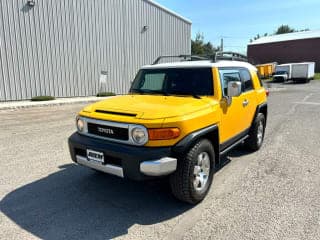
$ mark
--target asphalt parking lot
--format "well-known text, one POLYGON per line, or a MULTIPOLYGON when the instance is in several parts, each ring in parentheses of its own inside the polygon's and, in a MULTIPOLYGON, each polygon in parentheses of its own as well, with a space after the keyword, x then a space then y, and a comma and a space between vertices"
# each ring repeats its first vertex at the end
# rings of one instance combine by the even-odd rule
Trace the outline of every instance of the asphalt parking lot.
POLYGON ((112 238, 127 239, 320 239, 320 81, 313 81, 308 84, 272 84, 269 100, 269 113, 265 141, 261 150, 255 153, 249 153, 238 149, 229 153, 225 159, 226 165, 217 172, 210 193, 202 203, 194 207, 177 201, 171 195, 166 184, 156 181, 145 183, 139 183, 97 173, 89 169, 72 164, 67 147, 67 138, 75 130, 74 117, 83 105, 69 105, 0 111, 0 211, 0 239, 108 239, 112 238))

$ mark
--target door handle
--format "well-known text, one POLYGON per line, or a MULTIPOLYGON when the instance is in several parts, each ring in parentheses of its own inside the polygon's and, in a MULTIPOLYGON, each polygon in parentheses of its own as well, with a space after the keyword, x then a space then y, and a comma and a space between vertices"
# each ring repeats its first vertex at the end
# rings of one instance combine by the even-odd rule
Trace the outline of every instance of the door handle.
POLYGON ((245 107, 249 104, 249 101, 246 99, 245 99, 242 104, 244 108, 245 107))

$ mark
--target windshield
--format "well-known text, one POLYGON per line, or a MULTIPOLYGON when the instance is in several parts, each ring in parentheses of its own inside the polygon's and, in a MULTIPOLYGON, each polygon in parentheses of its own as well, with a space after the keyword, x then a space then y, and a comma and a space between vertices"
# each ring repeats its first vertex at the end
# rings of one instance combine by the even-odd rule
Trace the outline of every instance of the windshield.
POLYGON ((139 71, 130 89, 130 93, 153 94, 176 95, 189 95, 193 96, 198 95, 213 95, 213 87, 212 72, 210 68, 189 68, 185 69, 179 68, 167 68, 165 69, 143 69, 139 71))

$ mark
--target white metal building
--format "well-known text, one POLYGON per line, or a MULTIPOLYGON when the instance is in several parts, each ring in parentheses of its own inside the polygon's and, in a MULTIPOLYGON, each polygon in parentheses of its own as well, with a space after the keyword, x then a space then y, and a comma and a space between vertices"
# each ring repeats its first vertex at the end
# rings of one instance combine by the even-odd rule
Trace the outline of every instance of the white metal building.
POLYGON ((190 21, 150 0, 37 0, 32 1, 24 0, 0 0, 0 101, 20 100, 42 95, 49 95, 57 97, 86 96, 95 95, 99 91, 109 91, 117 93, 123 93, 127 92, 136 72, 141 65, 149 64, 160 55, 191 54, 191 25, 190 21), (100 75, 102 71, 106 75, 105 82, 100 83, 100 75))

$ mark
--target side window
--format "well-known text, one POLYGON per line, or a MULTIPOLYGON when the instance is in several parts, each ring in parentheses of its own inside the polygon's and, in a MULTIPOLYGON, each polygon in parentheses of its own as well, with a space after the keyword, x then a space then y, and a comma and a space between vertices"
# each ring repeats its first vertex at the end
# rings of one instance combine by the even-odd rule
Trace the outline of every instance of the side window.
POLYGON ((242 85, 242 92, 244 92, 248 91, 253 90, 253 85, 252 78, 250 72, 246 69, 240 69, 240 73, 243 84, 242 85))
POLYGON ((223 70, 219 70, 220 77, 222 89, 223 89, 223 95, 226 96, 227 94, 228 83, 232 81, 236 81, 241 82, 241 79, 239 70, 235 69, 221 69, 223 70))

